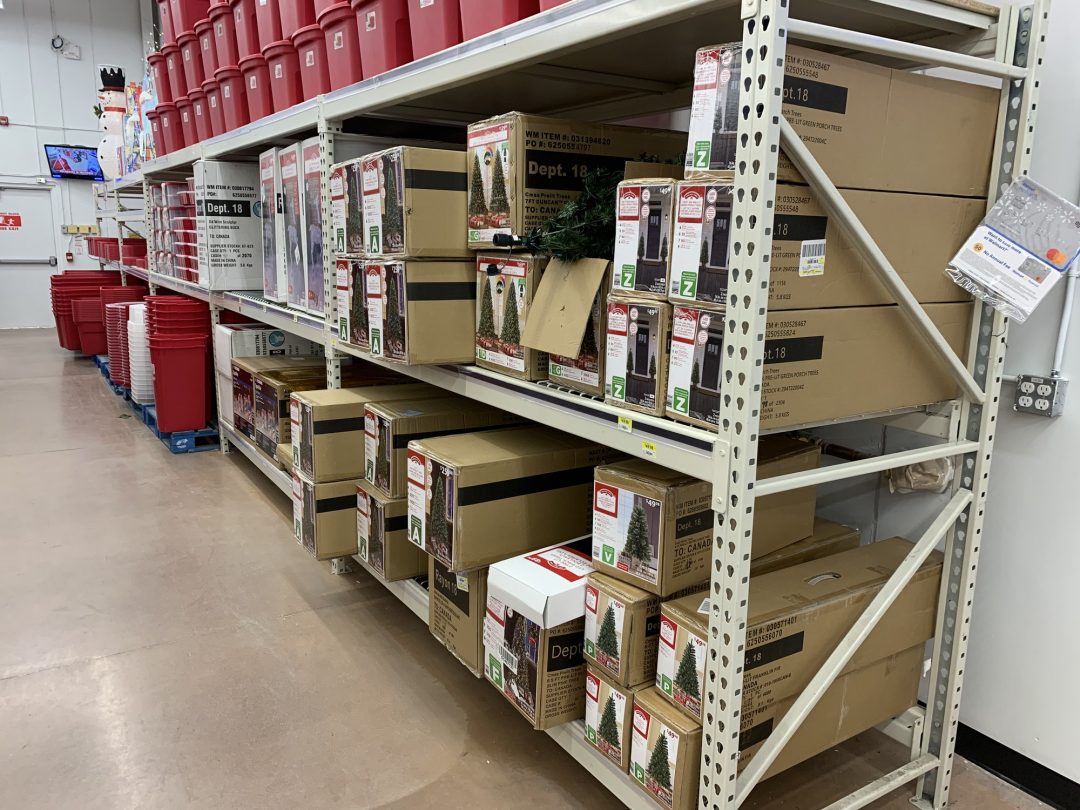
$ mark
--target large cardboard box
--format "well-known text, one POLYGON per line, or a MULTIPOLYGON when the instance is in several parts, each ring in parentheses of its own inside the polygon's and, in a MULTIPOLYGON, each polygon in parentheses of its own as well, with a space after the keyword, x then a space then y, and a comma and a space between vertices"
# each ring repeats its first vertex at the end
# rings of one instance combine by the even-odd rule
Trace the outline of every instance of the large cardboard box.
POLYGON ((562 386, 596 396, 603 396, 605 379, 607 311, 608 290, 605 286, 595 294, 585 325, 585 329, 577 354, 573 356, 554 354, 548 355, 548 379, 562 386))
MULTIPOLYGON (((866 62, 796 46, 787 47, 783 114, 837 186, 943 195, 986 197, 1000 95, 996 88, 886 68, 866 62)), ((696 60, 693 98, 686 156, 686 178, 693 179, 714 171, 734 169, 741 76, 741 43, 699 49, 696 60)), ((801 179, 782 154, 778 177, 782 180, 801 179)))
POLYGON ((279 443, 291 441, 289 404, 291 392, 326 388, 326 368, 311 368, 307 369, 267 371, 256 373, 253 380, 255 407, 254 421, 256 446, 272 458, 279 443))
MULTIPOLYGON (((960 393, 953 377, 895 305, 769 312, 767 319, 760 428, 771 429, 824 422, 859 415, 923 405, 955 398, 960 393)), ((674 419, 717 430, 720 410, 724 315, 703 309, 677 306, 674 310, 665 414, 674 419)), ((954 351, 963 357, 971 324, 972 306, 968 303, 924 304, 924 309, 954 351)))
POLYGON ((686 147, 685 135, 666 131, 539 117, 512 112, 469 125, 467 138, 468 198, 467 214, 468 246, 475 249, 491 248, 495 234, 523 234, 541 226, 559 211, 563 204, 581 194, 583 177, 599 168, 622 171, 627 161, 647 154, 661 161, 678 161, 686 147))
POLYGON ((369 323, 370 351, 372 355, 412 365, 429 364, 471 363, 475 355, 475 327, 476 283, 475 264, 471 261, 401 260, 397 261, 368 261, 365 266, 365 276, 369 323))
POLYGON ((409 399, 367 403, 365 417, 365 479, 389 498, 403 498, 407 496, 406 457, 409 443, 416 440, 466 432, 475 432, 521 424, 521 417, 476 402, 463 397, 447 396, 441 398, 409 399))
POLYGON ((282 253, 284 239, 280 200, 282 188, 277 148, 270 148, 259 155, 259 215, 261 219, 261 280, 253 288, 261 288, 265 297, 269 300, 284 304, 286 299, 287 281, 282 253))
POLYGON ((261 273, 258 261, 258 249, 260 226, 256 209, 259 196, 259 169, 255 163, 197 160, 194 165, 196 225, 198 249, 199 285, 209 290, 257 289, 260 285, 261 273))
POLYGON ((322 560, 357 554, 356 494, 360 479, 317 484, 305 479, 294 470, 293 477, 293 508, 294 530, 297 541, 317 559, 322 560))
POLYGON ((334 164, 330 171, 329 188, 331 200, 332 228, 332 245, 337 257, 360 257, 364 255, 363 210, 361 187, 361 159, 355 158, 334 164))
POLYGON ((631 687, 622 686, 610 680, 607 673, 587 662, 585 681, 585 739, 624 771, 628 770, 630 758, 632 718, 635 693, 652 687, 647 683, 631 687))
POLYGON ((613 290, 618 293, 663 300, 667 298, 672 242, 673 208, 676 183, 671 179, 637 179, 624 181, 618 185, 616 200, 616 232, 614 254, 613 290))
POLYGON ((612 295, 608 302, 607 315, 605 376, 605 401, 611 404, 648 414, 663 415, 667 372, 667 356, 671 341, 671 320, 672 310, 669 304, 645 298, 631 298, 612 295))
POLYGON ((427 557, 407 540, 407 503, 404 498, 390 499, 370 485, 368 481, 361 481, 356 488, 356 508, 357 554, 375 575, 387 582, 391 582, 421 576, 427 573, 427 557))
POLYGON ((255 357, 234 357, 231 362, 233 413, 233 427, 238 431, 254 441, 255 437, 255 393, 254 382, 256 374, 265 371, 288 369, 325 369, 325 361, 322 357, 302 355, 289 355, 285 356, 255 357))
POLYGON ((353 388, 314 390, 293 393, 290 405, 291 435, 293 447, 293 464, 307 479, 317 483, 363 477, 365 465, 364 415, 368 402, 445 396, 445 391, 423 383, 407 383, 353 388))
POLYGON ((368 256, 395 257, 454 257, 471 255, 460 222, 464 219, 466 207, 466 171, 465 154, 460 151, 409 146, 399 146, 364 156, 361 163, 363 211, 364 250, 368 256))
POLYGON ((483 639, 484 617, 486 609, 488 568, 481 568, 465 573, 454 573, 433 557, 428 557, 429 597, 429 630, 463 665, 478 677, 483 677, 485 666, 483 639))
POLYGON ((541 426, 452 435, 410 442, 407 463, 410 540, 455 571, 466 571, 557 542, 587 534, 590 526, 590 495, 594 465, 616 456, 610 449, 541 426))
POLYGON ((755 576, 822 558, 859 547, 860 533, 858 529, 846 526, 817 516, 814 522, 814 530, 811 536, 761 556, 755 556, 751 562, 751 575, 755 576))
POLYGON ((702 727, 666 702, 654 687, 635 693, 629 773, 636 783, 662 806, 674 810, 692 810, 697 807, 702 739, 702 727))
MULTIPOLYGON (((751 578, 750 582, 742 705, 744 714, 801 692, 913 546, 901 538, 893 538, 751 578)), ((662 604, 656 686, 667 698, 691 716, 700 720, 710 602, 707 590, 662 604)), ((943 555, 935 552, 922 566, 842 672, 853 671, 924 642, 933 635, 943 555)))
POLYGON ((660 597, 609 576, 595 571, 589 576, 585 591, 585 621, 584 654, 590 665, 621 686, 654 682, 659 631, 660 597))
POLYGON ((535 292, 547 262, 547 258, 523 254, 480 253, 477 257, 476 352, 476 365, 522 379, 533 380, 546 379, 548 359, 547 354, 522 344, 522 330, 526 328, 535 292))
MULTIPOLYGON (((808 186, 781 183, 777 185, 769 285, 769 310, 893 304, 895 299, 867 265, 837 222, 831 219, 808 186)), ((841 193, 919 302, 968 301, 969 295, 941 271, 981 220, 985 210, 985 201, 979 199, 846 189, 841 193)), ((678 185, 669 297, 674 302, 726 305, 727 299, 731 218, 731 186, 722 181, 686 181, 678 185)))
POLYGON ((368 310, 365 277, 365 260, 354 258, 338 258, 335 263, 336 273, 336 290, 338 309, 338 336, 340 341, 354 346, 365 352, 370 351, 368 310))
POLYGON ((489 568, 487 606, 484 622, 485 673, 488 678, 535 728, 542 730, 583 717, 585 708, 583 641, 583 603, 585 578, 591 570, 587 541, 551 547, 495 563, 489 568))
POLYGON ((282 264, 284 272, 279 271, 278 277, 286 279, 285 302, 290 307, 305 308, 307 296, 307 274, 306 241, 304 237, 303 190, 303 160, 301 143, 295 143, 278 149, 277 156, 280 180, 279 212, 281 219, 281 243, 278 249, 278 261, 282 264))
POLYGON ((284 331, 256 324, 219 324, 214 327, 213 337, 215 366, 218 373, 227 376, 231 375, 231 363, 233 358, 244 357, 299 355, 316 356, 323 353, 323 345, 296 336, 284 331))
MULTIPOLYGON (((709 577, 714 522, 710 484, 640 459, 631 459, 597 467, 593 490, 593 563, 597 570, 663 597, 707 581, 709 577)), ((753 556, 763 556, 813 533, 816 487, 806 487, 759 498, 755 506, 753 556)), ((821 455, 818 446, 781 436, 764 437, 759 444, 757 474, 760 479, 817 468, 821 455)))

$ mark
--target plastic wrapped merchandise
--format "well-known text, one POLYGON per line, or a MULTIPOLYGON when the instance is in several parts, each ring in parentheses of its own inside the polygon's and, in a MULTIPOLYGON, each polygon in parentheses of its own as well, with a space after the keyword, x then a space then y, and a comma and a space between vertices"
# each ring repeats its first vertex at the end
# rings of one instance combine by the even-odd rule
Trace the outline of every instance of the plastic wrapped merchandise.
POLYGON ((887 472, 890 494, 907 494, 918 492, 944 493, 952 483, 955 470, 954 462, 950 457, 930 460, 893 469, 887 472))
POLYGON ((1013 319, 1023 323, 1080 253, 1080 209, 1025 176, 1013 182, 1004 192, 947 267, 946 273, 960 286, 1013 319))

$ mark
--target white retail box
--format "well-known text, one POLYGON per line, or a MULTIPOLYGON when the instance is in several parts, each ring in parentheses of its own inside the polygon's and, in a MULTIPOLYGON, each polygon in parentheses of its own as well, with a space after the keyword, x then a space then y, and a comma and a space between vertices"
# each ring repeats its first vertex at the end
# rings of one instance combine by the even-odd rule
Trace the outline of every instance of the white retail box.
POLYGON ((269 300, 283 304, 286 299, 287 282, 284 263, 281 206, 281 179, 277 148, 272 148, 261 153, 259 159, 259 208, 261 220, 261 270, 259 283, 251 289, 262 289, 264 296, 269 300))
POLYGON ((259 247, 260 221, 258 217, 259 168, 255 163, 247 163, 200 160, 194 163, 196 222, 200 286, 210 290, 252 290, 261 287, 261 269, 259 265, 259 247))
POLYGON ((284 356, 305 355, 318 355, 323 353, 323 346, 281 330, 256 324, 220 324, 215 326, 213 340, 216 372, 232 379, 231 359, 238 357, 284 356))

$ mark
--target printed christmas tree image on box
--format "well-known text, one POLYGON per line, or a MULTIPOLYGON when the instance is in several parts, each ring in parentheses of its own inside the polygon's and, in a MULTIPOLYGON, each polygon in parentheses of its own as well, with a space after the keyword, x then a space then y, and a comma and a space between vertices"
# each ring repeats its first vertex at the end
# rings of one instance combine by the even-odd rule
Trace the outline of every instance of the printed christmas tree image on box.
POLYGON ((624 720, 626 716, 627 698, 622 692, 616 689, 592 672, 587 672, 585 690, 586 700, 585 723, 585 738, 618 765, 623 766, 624 744, 624 720))
POLYGON ((477 359, 521 372, 525 371, 525 350, 521 343, 521 333, 524 328, 529 296, 527 287, 528 281, 529 261, 501 258, 497 262, 488 257, 479 257, 477 271, 477 312, 476 343, 477 359))
POLYGON ((488 613, 485 619, 485 646, 488 658, 487 665, 489 679, 533 722, 536 717, 536 696, 540 627, 521 614, 507 607, 493 611, 489 595, 488 613), (494 625, 495 633, 490 630, 494 625))
POLYGON ((657 663, 656 687, 684 709, 696 719, 701 717, 701 688, 703 681, 706 656, 706 640, 692 633, 666 615, 661 617, 660 640, 657 663))
POLYGON ((585 653, 592 658, 600 665, 617 674, 620 670, 621 654, 619 640, 622 636, 625 606, 622 602, 603 593, 592 585, 587 585, 585 600, 585 653))
POLYGON ((678 756, 679 735, 642 707, 635 707, 633 716, 632 749, 630 771, 633 777, 665 807, 673 807, 673 774, 678 756))
POLYGON ((468 140, 468 156, 470 176, 468 186, 468 224, 470 241, 490 241, 495 233, 510 233, 510 204, 507 190, 508 152, 510 129, 508 125, 503 124, 469 132, 468 140))
POLYGON ((654 584, 657 580, 660 532, 663 521, 661 502, 613 485, 597 482, 594 486, 593 531, 593 558, 654 584))
POLYGON ((455 479, 453 469, 445 466, 410 448, 407 456, 408 539, 446 565, 452 564, 454 516, 453 512, 455 479))

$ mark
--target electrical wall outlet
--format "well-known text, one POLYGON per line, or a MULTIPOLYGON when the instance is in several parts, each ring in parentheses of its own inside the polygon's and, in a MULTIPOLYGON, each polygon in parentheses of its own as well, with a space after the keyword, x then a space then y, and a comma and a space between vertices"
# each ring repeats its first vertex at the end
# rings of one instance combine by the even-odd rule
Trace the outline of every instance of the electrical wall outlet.
POLYGON ((1063 411, 1068 380, 1061 378, 1053 378, 1022 374, 1018 376, 1015 389, 1014 411, 1038 416, 1051 417, 1060 416, 1063 411))

